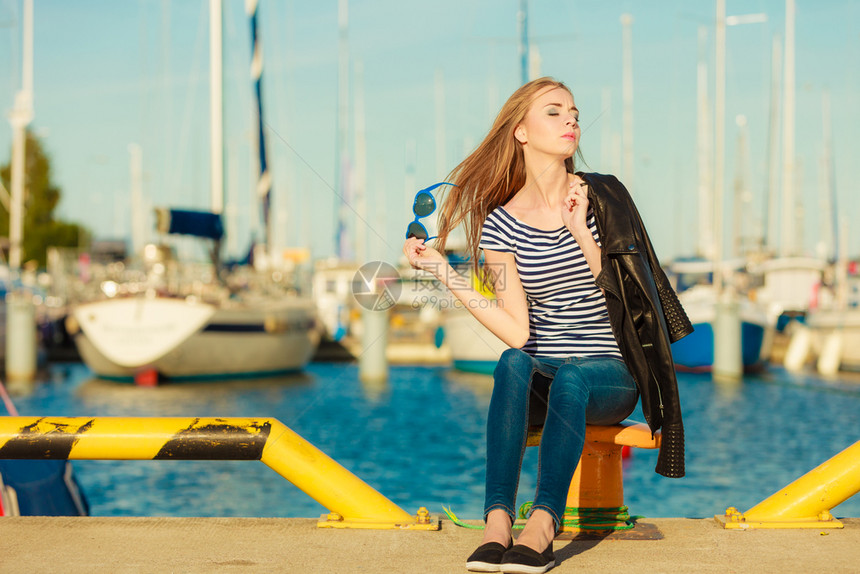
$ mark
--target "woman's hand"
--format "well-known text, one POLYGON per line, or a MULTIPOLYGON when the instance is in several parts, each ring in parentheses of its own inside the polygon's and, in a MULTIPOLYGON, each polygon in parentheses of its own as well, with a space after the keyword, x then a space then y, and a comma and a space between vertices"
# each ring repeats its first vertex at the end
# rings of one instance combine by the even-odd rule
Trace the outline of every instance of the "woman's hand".
POLYGON ((444 271, 447 265, 445 258, 435 249, 425 244, 423 239, 419 239, 414 237, 409 237, 404 244, 403 251, 412 267, 417 269, 421 269, 429 272, 440 279, 445 275, 444 271))
POLYGON ((578 244, 595 278, 599 276, 602 269, 602 265, 600 249, 595 240, 588 226, 586 217, 589 205, 587 193, 588 187, 583 181, 576 181, 571 184, 567 195, 562 204, 562 218, 566 226, 578 244))
POLYGON ((586 220, 589 204, 587 193, 587 186, 582 182, 576 181, 570 183, 569 191, 562 203, 562 219, 569 231, 576 237, 580 234, 587 233, 590 235, 586 220))

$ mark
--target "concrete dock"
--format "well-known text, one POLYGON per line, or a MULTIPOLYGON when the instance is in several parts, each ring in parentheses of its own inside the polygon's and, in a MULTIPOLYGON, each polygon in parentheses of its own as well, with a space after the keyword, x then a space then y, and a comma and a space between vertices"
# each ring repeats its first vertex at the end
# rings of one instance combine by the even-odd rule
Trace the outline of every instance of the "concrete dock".
MULTIPOLYGON (((443 520, 441 531, 345 530, 316 528, 316 519, 258 518, 121 518, 20 517, 0 519, 0 572, 6 574, 29 573, 209 573, 213 572, 262 573, 465 573, 465 558, 479 544, 482 533, 443 520)), ((719 526, 714 519, 663 518, 642 520, 633 531, 600 539, 557 540, 554 546, 558 564, 553 573, 577 572, 602 573, 767 573, 855 573, 860 571, 860 519, 843 519, 844 529, 813 529, 728 531, 719 526)))

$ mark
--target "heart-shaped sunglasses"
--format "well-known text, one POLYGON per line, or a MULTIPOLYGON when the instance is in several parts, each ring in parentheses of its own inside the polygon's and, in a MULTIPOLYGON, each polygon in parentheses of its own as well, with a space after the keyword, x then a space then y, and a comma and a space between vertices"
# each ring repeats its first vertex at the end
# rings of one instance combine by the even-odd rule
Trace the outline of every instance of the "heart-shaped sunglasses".
POLYGON ((407 225, 406 238, 414 237, 427 241, 436 237, 430 235, 426 227, 420 220, 430 215, 436 210, 437 204, 434 195, 430 192, 443 185, 450 185, 456 187, 456 185, 448 182, 439 182, 417 192, 413 204, 413 212, 415 216, 414 220, 407 225))

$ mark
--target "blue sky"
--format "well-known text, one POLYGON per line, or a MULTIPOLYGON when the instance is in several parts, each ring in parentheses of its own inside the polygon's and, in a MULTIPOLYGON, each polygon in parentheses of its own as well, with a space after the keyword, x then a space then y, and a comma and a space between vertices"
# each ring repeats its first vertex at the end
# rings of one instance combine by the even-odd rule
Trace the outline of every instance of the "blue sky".
MULTIPOLYGON (((209 206, 208 49, 208 0, 113 2, 106 0, 35 0, 35 117, 32 128, 41 136, 53 160, 54 180, 64 191, 59 215, 90 227, 99 239, 130 236, 129 143, 143 146, 144 192, 150 204, 203 209, 209 206)), ((394 261, 398 256, 414 190, 439 180, 483 137, 502 102, 520 83, 517 49, 517 0, 445 0, 417 3, 388 0, 351 0, 349 33, 353 100, 362 87, 366 131, 367 211, 350 225, 367 236, 368 258, 394 261), (444 100, 442 117, 437 119, 436 78, 442 77, 444 100), (437 158, 437 129, 444 133, 444 154, 437 158)), ((633 15, 634 171, 628 182, 662 259, 693 253, 697 231, 696 80, 699 26, 708 26, 709 66, 713 64, 714 3, 677 0, 530 0, 530 35, 541 55, 541 74, 554 76, 572 87, 585 129, 582 146, 589 170, 621 174, 618 154, 610 151, 621 136, 621 13, 633 15)), ((309 246, 315 259, 334 253, 334 180, 338 55, 337 0, 310 2, 260 0, 264 57, 264 112, 269 128, 269 157, 274 178, 274 220, 277 244, 309 246)), ((852 186, 860 178, 855 131, 860 129, 858 61, 860 54, 860 3, 844 0, 797 0, 796 55, 798 190, 804 201, 803 245, 812 254, 821 234, 822 92, 831 93, 836 181, 840 213, 856 218, 859 200, 852 186)), ((726 195, 736 177, 736 115, 744 113, 748 120, 750 204, 744 207, 747 234, 754 232, 763 215, 772 37, 784 34, 784 2, 776 0, 726 1, 728 15, 766 12, 768 22, 727 29, 726 195)), ((227 198, 236 215, 228 220, 232 255, 247 247, 259 214, 252 191, 255 180, 249 26, 243 2, 228 0, 224 14, 225 141, 227 198)), ((9 111, 20 84, 20 0, 0 0, 0 110, 9 111)), ((0 163, 8 161, 12 129, 0 122, 0 163)), ((860 247, 860 227, 849 230, 849 252, 856 256, 860 247)))

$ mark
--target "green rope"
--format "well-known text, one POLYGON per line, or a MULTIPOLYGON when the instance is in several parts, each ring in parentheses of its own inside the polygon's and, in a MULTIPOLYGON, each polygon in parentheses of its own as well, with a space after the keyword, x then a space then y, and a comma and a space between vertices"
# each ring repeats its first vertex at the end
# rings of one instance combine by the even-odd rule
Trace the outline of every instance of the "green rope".
POLYGON ((448 517, 455 525, 466 528, 471 529, 484 529, 484 525, 474 525, 468 524, 459 519, 450 509, 443 506, 443 510, 448 517))
MULTIPOLYGON (((636 521, 644 516, 631 516, 626 505, 618 507, 566 507, 562 521, 563 526, 583 530, 605 530, 620 531, 633 529, 636 521), (625 524, 617 524, 622 522, 625 524)), ((527 518, 533 503, 529 501, 521 506, 518 514, 519 518, 527 518)))
MULTIPOLYGON (((627 505, 619 507, 589 508, 566 507, 562 526, 582 530, 606 531, 604 530, 620 531, 633 529, 636 521, 644 516, 630 516, 627 505)), ((472 529, 483 529, 484 525, 473 525, 465 523, 454 514, 450 509, 443 506, 443 510, 449 519, 457 526, 472 529)), ((527 518, 533 502, 526 502, 519 509, 518 518, 527 518)), ((523 524, 515 524, 513 528, 523 528, 523 524)))

